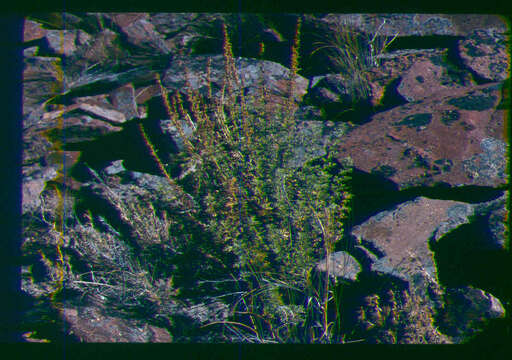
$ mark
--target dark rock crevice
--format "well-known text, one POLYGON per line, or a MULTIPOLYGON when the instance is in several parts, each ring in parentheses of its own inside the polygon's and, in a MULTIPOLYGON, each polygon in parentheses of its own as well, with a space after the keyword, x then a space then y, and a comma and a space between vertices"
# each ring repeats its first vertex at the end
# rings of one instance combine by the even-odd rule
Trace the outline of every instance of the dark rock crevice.
POLYGON ((457 287, 469 285, 488 291, 500 299, 504 305, 512 301, 512 284, 510 276, 512 263, 512 257, 507 251, 490 245, 488 239, 492 236, 485 215, 474 218, 469 224, 464 224, 447 234, 431 247, 435 254, 435 260, 438 271, 439 280, 442 285, 448 287, 457 287))
POLYGON ((470 185, 455 187, 451 187, 447 184, 440 183, 432 186, 422 186, 399 190, 397 185, 391 181, 380 175, 367 173, 356 169, 353 171, 352 180, 352 191, 354 195, 351 221, 351 225, 355 226, 363 222, 372 216, 383 211, 391 209, 399 204, 421 196, 433 199, 461 201, 472 204, 490 201, 502 196, 506 186, 496 188, 481 186, 470 185))
POLYGON ((459 40, 464 38, 460 36, 440 35, 432 35, 430 36, 401 36, 396 38, 389 46, 388 51, 404 50, 409 49, 432 49, 455 48, 459 40))

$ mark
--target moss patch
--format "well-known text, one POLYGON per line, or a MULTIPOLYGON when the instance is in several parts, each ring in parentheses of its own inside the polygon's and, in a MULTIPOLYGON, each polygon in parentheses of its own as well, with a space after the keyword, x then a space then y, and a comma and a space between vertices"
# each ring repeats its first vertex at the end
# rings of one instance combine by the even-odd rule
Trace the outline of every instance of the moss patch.
POLYGON ((441 112, 441 122, 446 125, 449 126, 454 122, 455 122, 460 119, 460 113, 456 110, 446 110, 441 112))
POLYGON ((469 95, 467 96, 458 98, 450 99, 447 103, 451 105, 455 106, 460 109, 467 110, 472 110, 481 111, 489 109, 493 107, 496 100, 496 96, 474 95, 469 95))
POLYGON ((419 113, 421 114, 416 114, 410 115, 404 118, 402 121, 394 123, 395 126, 405 125, 409 127, 410 128, 414 128, 418 129, 419 127, 428 125, 431 121, 432 117, 432 114, 428 113, 419 113))
POLYGON ((397 171, 398 170, 392 167, 393 166, 385 165, 381 165, 381 166, 373 168, 371 171, 371 173, 375 175, 379 175, 385 177, 390 177, 394 175, 397 171))

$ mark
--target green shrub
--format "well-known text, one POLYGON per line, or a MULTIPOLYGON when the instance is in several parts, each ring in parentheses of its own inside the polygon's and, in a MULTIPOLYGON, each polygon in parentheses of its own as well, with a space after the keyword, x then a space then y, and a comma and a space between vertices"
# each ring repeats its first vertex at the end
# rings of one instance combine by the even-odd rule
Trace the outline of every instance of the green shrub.
POLYGON ((221 324, 232 333, 226 339, 255 342, 330 342, 334 336, 332 330, 333 320, 339 321, 339 313, 332 320, 326 309, 334 297, 328 273, 322 290, 317 290, 309 272, 315 264, 334 250, 335 245, 343 239, 345 222, 350 209, 349 173, 351 168, 350 159, 340 164, 334 151, 328 151, 328 156, 311 160, 297 170, 286 166, 292 155, 291 129, 297 121, 293 117, 296 107, 293 98, 293 79, 298 72, 299 21, 292 51, 288 99, 282 104, 273 103, 266 87, 261 86, 258 97, 246 98, 242 92, 235 90, 240 88, 227 31, 224 26, 224 47, 225 75, 222 97, 214 99, 209 90, 209 96, 203 98, 188 85, 185 102, 178 92, 169 97, 159 81, 164 102, 174 126, 183 134, 180 119, 187 119, 197 128, 193 139, 184 138, 187 161, 195 164, 195 170, 181 180, 198 205, 198 216, 208 232, 214 235, 218 246, 235 255, 237 260, 232 275, 238 284, 238 291, 242 294, 232 306, 232 319, 221 324), (301 294, 284 303, 282 293, 301 294))

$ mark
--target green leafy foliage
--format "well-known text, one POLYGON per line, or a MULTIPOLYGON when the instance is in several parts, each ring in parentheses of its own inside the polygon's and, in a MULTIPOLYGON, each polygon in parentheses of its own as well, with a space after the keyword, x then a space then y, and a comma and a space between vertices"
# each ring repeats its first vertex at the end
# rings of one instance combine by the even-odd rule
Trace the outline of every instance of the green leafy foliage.
POLYGON ((293 79, 298 69, 298 27, 292 54, 289 98, 284 103, 275 103, 263 85, 258 95, 247 98, 237 90, 239 81, 232 55, 226 27, 224 31, 225 78, 222 96, 214 99, 210 94, 206 99, 189 89, 184 102, 178 92, 169 100, 163 96, 171 118, 179 131, 183 118, 195 121, 195 137, 185 143, 187 164, 196 163, 195 170, 181 180, 198 205, 200 220, 219 246, 236 257, 233 275, 237 281, 241 296, 232 306, 232 319, 222 323, 240 338, 254 342, 313 341, 328 341, 331 324, 327 318, 327 304, 329 300, 329 278, 324 293, 315 289, 309 273, 316 263, 331 252, 343 238, 346 219, 349 213, 351 196, 348 185, 351 166, 349 158, 341 164, 330 150, 326 156, 308 161, 301 168, 291 168, 286 166, 293 155, 292 127, 295 122, 293 116, 296 106, 293 100, 293 79), (299 295, 285 303, 282 298, 282 292, 292 291, 315 300, 302 304, 299 295), (312 333, 303 329, 319 325, 320 331, 311 339, 312 333))

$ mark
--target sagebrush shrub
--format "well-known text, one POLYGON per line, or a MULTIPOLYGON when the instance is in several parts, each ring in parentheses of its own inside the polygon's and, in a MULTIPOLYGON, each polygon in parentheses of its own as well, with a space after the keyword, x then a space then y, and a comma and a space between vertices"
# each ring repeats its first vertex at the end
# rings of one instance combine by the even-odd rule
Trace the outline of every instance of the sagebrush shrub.
POLYGON ((210 88, 206 99, 188 85, 184 101, 178 91, 169 98, 161 83, 162 96, 171 120, 183 137, 188 163, 194 161, 196 169, 184 178, 192 196, 199 205, 202 221, 224 251, 234 253, 237 259, 233 273, 243 294, 232 306, 232 319, 223 323, 237 340, 267 342, 299 341, 310 342, 331 340, 332 319, 327 319, 327 307, 332 295, 327 274, 324 290, 311 289, 310 269, 322 258, 329 255, 343 238, 344 223, 350 209, 350 192, 348 186, 350 162, 340 163, 336 158, 336 152, 328 150, 327 156, 309 161, 297 169, 286 166, 293 155, 292 127, 298 123, 293 116, 297 106, 293 99, 294 79, 298 71, 299 21, 292 50, 289 95, 283 104, 275 104, 265 86, 260 87, 259 96, 245 97, 237 73, 226 28, 224 26, 224 50, 225 76, 221 96, 213 98, 210 88), (298 303, 285 303, 282 298, 283 291, 292 290, 303 295, 304 299, 315 297, 315 302, 296 299, 298 303), (185 138, 180 119, 187 119, 196 130, 192 138, 185 138), (310 327, 311 331, 298 330, 310 327))

